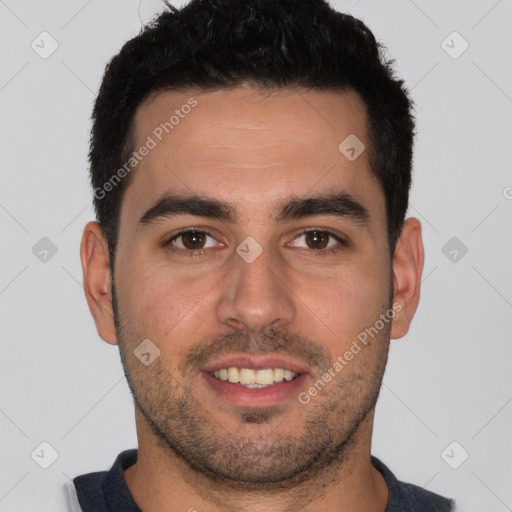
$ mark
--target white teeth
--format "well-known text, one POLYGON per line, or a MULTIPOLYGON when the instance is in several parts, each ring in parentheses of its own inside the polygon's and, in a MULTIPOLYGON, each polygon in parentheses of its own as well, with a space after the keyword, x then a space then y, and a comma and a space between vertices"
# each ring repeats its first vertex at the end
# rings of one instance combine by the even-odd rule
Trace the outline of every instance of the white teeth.
POLYGON ((288 370, 284 370, 284 379, 286 379, 288 381, 292 380, 296 374, 288 370))
POLYGON ((256 373, 255 371, 251 369, 241 368, 240 371, 240 384, 244 385, 255 384, 256 382, 256 373))
POLYGON ((284 378, 284 370, 281 368, 275 368, 274 371, 274 381, 277 382, 281 382, 284 378))
POLYGON ((215 377, 221 380, 242 385, 249 388, 258 388, 270 386, 275 383, 279 383, 284 380, 289 381, 293 379, 299 375, 291 371, 280 368, 271 368, 256 370, 246 368, 231 367, 213 371, 212 373, 215 377))
POLYGON ((228 380, 232 383, 236 383, 240 382, 240 373, 238 368, 234 367, 231 367, 227 369, 228 375, 228 380))
POLYGON ((244 387, 254 389, 252 388, 257 389, 264 388, 272 386, 273 384, 268 385, 264 384, 250 384, 248 385, 242 387, 244 387))
POLYGON ((258 370, 256 373, 256 383, 259 384, 272 384, 274 381, 274 371, 271 369, 261 369, 263 370, 258 370))

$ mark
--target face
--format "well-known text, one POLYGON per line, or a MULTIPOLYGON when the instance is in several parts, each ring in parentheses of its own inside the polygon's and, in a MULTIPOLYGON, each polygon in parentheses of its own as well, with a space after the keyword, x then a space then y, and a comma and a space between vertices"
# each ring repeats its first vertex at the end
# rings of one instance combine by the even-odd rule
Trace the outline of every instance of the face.
POLYGON ((162 446, 185 460, 192 468, 215 477, 260 486, 302 478, 340 461, 364 422, 372 415, 386 362, 391 326, 390 315, 393 285, 386 228, 384 195, 370 171, 367 150, 354 160, 337 148, 352 133, 369 148, 364 105, 355 93, 288 91, 269 93, 243 87, 207 93, 160 92, 140 107, 135 120, 134 147, 152 146, 135 171, 123 199, 114 274, 116 331, 125 370, 138 407, 162 446), (144 339, 142 363, 134 352, 144 339), (171 127, 161 128, 176 113, 171 127))

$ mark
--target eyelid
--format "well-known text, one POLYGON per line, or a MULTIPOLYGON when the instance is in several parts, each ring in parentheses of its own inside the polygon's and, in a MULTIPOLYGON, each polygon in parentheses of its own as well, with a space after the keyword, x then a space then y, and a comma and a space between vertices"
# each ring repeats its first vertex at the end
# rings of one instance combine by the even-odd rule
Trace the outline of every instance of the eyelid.
POLYGON ((164 240, 162 244, 163 247, 175 252, 188 253, 189 255, 198 254, 212 247, 208 247, 194 250, 185 248, 179 247, 173 244, 174 241, 187 233, 194 232, 202 234, 216 241, 222 246, 225 245, 221 242, 213 235, 205 229, 196 227, 188 227, 182 229, 175 233, 171 237, 167 236, 164 240))
MULTIPOLYGON (((313 227, 315 228, 308 228, 301 231, 295 234, 293 238, 293 241, 302 236, 311 232, 318 232, 326 234, 331 238, 335 240, 340 244, 344 246, 348 246, 348 242, 344 238, 344 237, 331 231, 331 230, 324 228, 319 228, 313 227)), ((323 250, 321 250, 315 250, 319 252, 323 250)), ((314 251, 314 249, 310 249, 314 251)), ((326 249, 322 249, 325 251, 326 249)))
MULTIPOLYGON (((187 233, 192 232, 200 233, 218 242, 221 247, 225 245, 216 238, 216 237, 204 229, 196 227, 187 227, 173 234, 170 238, 168 236, 162 245, 171 251, 185 254, 188 256, 201 255, 212 246, 194 250, 175 246, 173 242, 181 236, 187 233)), ((342 247, 348 246, 347 242, 342 236, 332 232, 330 229, 313 227, 304 229, 294 235, 292 242, 302 236, 311 232, 319 232, 325 234, 338 243, 333 246, 321 249, 301 248, 318 255, 323 254, 335 253, 342 247)))

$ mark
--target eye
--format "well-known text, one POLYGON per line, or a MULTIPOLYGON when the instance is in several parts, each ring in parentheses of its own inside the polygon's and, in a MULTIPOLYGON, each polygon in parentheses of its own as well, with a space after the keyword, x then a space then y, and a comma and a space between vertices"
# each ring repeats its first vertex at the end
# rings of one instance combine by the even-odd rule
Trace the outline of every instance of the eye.
POLYGON ((175 247, 179 249, 191 252, 192 251, 198 251, 204 249, 210 248, 215 246, 215 238, 203 231, 191 229, 189 230, 183 231, 173 236, 166 244, 168 246, 175 247))
POLYGON ((294 247, 301 247, 315 251, 324 252, 334 252, 342 246, 346 245, 345 241, 336 235, 328 231, 315 229, 306 231, 298 235, 295 239, 294 247))

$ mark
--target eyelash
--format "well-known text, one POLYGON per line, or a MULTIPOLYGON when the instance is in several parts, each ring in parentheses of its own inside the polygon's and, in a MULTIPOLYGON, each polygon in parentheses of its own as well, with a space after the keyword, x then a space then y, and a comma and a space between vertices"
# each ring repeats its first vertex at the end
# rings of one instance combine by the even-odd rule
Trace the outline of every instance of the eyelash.
MULTIPOLYGON (((328 230, 315 228, 309 228, 299 233, 295 236, 294 240, 305 234, 312 232, 318 232, 326 234, 329 237, 337 241, 339 245, 325 249, 309 249, 314 255, 323 257, 335 254, 343 248, 348 246, 347 242, 338 236, 328 230)), ((203 234, 214 239, 216 239, 206 231, 188 228, 179 232, 163 243, 164 247, 171 252, 176 253, 180 253, 188 257, 200 257, 209 248, 205 249, 191 250, 172 247, 172 243, 177 239, 183 235, 192 232, 203 234)))
POLYGON ((203 234, 214 239, 216 238, 207 232, 202 230, 188 228, 177 233, 167 240, 163 245, 167 250, 173 253, 179 253, 184 256, 193 258, 196 257, 200 257, 207 249, 190 250, 186 249, 177 248, 173 248, 172 242, 179 238, 183 235, 189 233, 196 233, 203 234))
POLYGON ((323 257, 332 255, 337 253, 344 248, 348 246, 346 241, 340 237, 329 231, 324 229, 314 228, 309 228, 297 234, 294 239, 295 240, 305 234, 313 232, 317 232, 325 234, 331 239, 335 239, 334 240, 339 243, 333 247, 328 248, 324 249, 306 249, 317 257, 323 257))

